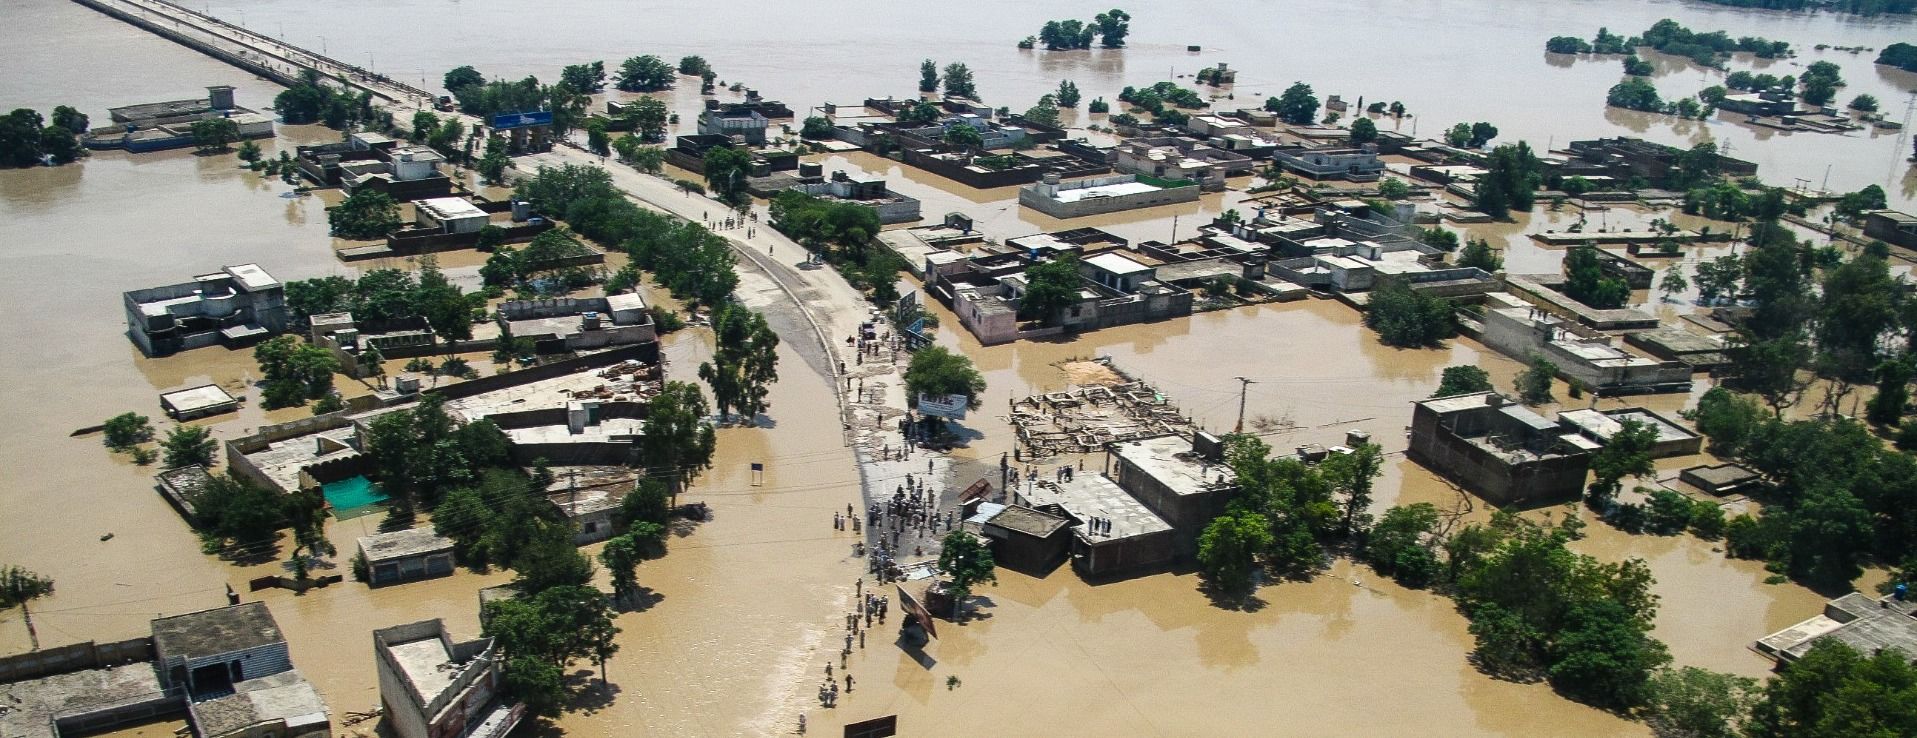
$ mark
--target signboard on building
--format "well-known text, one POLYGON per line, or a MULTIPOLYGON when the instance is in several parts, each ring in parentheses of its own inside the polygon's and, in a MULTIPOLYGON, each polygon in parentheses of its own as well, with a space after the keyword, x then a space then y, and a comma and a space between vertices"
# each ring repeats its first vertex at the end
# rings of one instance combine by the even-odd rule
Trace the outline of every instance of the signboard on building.
POLYGON ((923 415, 959 420, 964 418, 970 399, 964 395, 932 395, 920 393, 917 400, 917 411, 923 415))
POLYGON ((894 308, 894 313, 901 322, 908 320, 917 315, 920 311, 917 291, 909 291, 898 298, 894 308))
POLYGON ((549 111, 530 111, 526 112, 495 114, 490 121, 491 127, 499 131, 541 126, 551 126, 553 121, 553 114, 549 111))

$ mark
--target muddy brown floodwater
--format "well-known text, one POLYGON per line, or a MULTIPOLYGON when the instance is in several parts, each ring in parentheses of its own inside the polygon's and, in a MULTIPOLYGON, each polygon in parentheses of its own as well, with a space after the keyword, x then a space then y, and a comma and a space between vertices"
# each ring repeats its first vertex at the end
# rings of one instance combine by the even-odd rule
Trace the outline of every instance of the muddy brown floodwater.
MULTIPOLYGON (((556 727, 583 736, 786 734, 805 711, 815 728, 896 712, 909 734, 1334 734, 1637 735, 1643 727, 1554 697, 1547 687, 1491 681, 1470 667, 1467 626, 1448 601, 1341 562, 1315 581, 1269 584, 1254 612, 1216 609, 1186 573, 1091 586, 1064 569, 1040 580, 1004 571, 975 619, 916 654, 893 647, 888 624, 851 661, 858 688, 830 712, 810 699, 861 567, 829 512, 855 500, 859 474, 837 428, 832 390, 795 348, 807 338, 789 330, 769 426, 722 430, 719 459, 694 490, 718 515, 672 540, 671 555, 640 570, 653 604, 618 618, 624 630, 606 689, 584 684, 585 702, 556 727)), ((1833 189, 1885 183, 1895 203, 1917 198, 1902 135, 1775 135, 1729 123, 1681 124, 1601 107, 1616 63, 1543 58, 1543 38, 1605 26, 1631 33, 1668 14, 1694 27, 1781 38, 1844 64, 1851 93, 1899 101, 1917 77, 1808 47, 1818 42, 1880 46, 1908 35, 1909 21, 1760 13, 1657 3, 1413 2, 1356 16, 1325 0, 1199 14, 1165 0, 1133 5, 1133 48, 1120 52, 1019 52, 1009 47, 1055 11, 1003 0, 967 7, 964 38, 925 20, 930 5, 859 0, 835 15, 792 4, 760 4, 717 23, 702 9, 586 0, 541 9, 539 33, 493 33, 522 21, 524 5, 493 0, 307 3, 263 0, 209 8, 215 14, 411 81, 469 62, 494 75, 554 77, 560 64, 641 53, 704 54, 719 70, 801 110, 823 101, 909 93, 921 57, 969 61, 989 102, 1020 107, 1064 78, 1075 78, 1089 99, 1224 60, 1241 70, 1240 102, 1304 78, 1325 94, 1404 100, 1431 130, 1459 120, 1493 120, 1510 140, 1554 141, 1631 132, 1677 144, 1708 136, 1730 142, 1775 182, 1830 176, 1833 189), (1342 45, 1361 32, 1378 63, 1351 65, 1342 45), (819 74, 835 64, 871 73, 819 74)), ((34 605, 45 645, 140 635, 151 617, 222 605, 224 589, 281 565, 235 566, 201 553, 191 532, 152 490, 150 471, 68 432, 131 409, 158 417, 157 392, 213 381, 253 400, 240 414, 205 420, 222 439, 305 413, 258 410, 251 356, 214 349, 145 360, 124 337, 119 293, 250 260, 286 280, 358 271, 335 260, 320 197, 298 197, 237 167, 233 157, 176 152, 132 157, 107 152, 74 166, 0 172, 0 418, 0 560, 54 576, 59 591, 34 605)), ((1225 431, 1236 420, 1237 376, 1252 377, 1247 418, 1277 448, 1339 440, 1347 428, 1366 429, 1390 454, 1377 505, 1422 501, 1485 516, 1473 499, 1402 457, 1409 402, 1431 392, 1444 366, 1477 362, 1507 387, 1518 365, 1467 340, 1421 352, 1383 348, 1342 304, 1312 301, 1249 307, 1087 334, 1072 341, 978 347, 947 312, 937 340, 973 356, 990 383, 959 473, 980 476, 1011 444, 1001 409, 1010 398, 1064 386, 1056 362, 1099 354, 1160 387, 1206 428, 1225 431)), ((276 87, 63 0, 0 0, 4 107, 73 105, 104 122, 108 105, 197 96, 207 84, 236 84, 242 105, 265 106, 276 87)), ((1795 585, 1765 585, 1761 565, 1729 560, 1696 538, 1627 536, 1596 524, 1576 547, 1604 559, 1646 558, 1663 599, 1656 628, 1679 662, 1759 676, 1768 664, 1745 648, 1752 639, 1817 611, 1821 598, 1795 585)), ((262 593, 292 642, 294 658, 338 715, 376 705, 370 630, 437 616, 463 636, 476 633, 476 590, 507 575, 467 573, 375 591, 350 583, 305 594, 262 593)), ((972 192, 874 156, 822 156, 829 167, 867 169, 926 201, 927 216, 963 209, 997 237, 1061 226, 1019 208, 1010 191, 972 192)), ((1169 237, 1174 214, 1190 228, 1240 201, 1228 192, 1189 205, 1077 221, 1136 239, 1169 237)), ((1563 252, 1537 248, 1522 234, 1575 221, 1571 209, 1468 230, 1505 246, 1514 271, 1554 271, 1563 252)), ((706 335, 690 330, 666 340, 671 377, 686 378, 711 349, 706 335)), ((1717 74, 1657 58, 1659 88, 1682 94, 1717 74)), ((29 648, 18 610, 0 613, 0 654, 29 648)), ((328 534, 345 551, 377 518, 333 522, 328 534)), ((273 147, 332 140, 334 131, 285 126, 273 147)), ((701 98, 684 85, 666 96, 688 130, 701 98)), ((1588 223, 1639 223, 1668 214, 1620 210, 1588 214, 1588 223)), ((1639 399, 1662 411, 1682 409, 1696 393, 1639 399)), ((180 724, 161 722, 114 735, 165 735, 180 724)), ((476 263, 448 257, 448 272, 469 272, 476 263)))

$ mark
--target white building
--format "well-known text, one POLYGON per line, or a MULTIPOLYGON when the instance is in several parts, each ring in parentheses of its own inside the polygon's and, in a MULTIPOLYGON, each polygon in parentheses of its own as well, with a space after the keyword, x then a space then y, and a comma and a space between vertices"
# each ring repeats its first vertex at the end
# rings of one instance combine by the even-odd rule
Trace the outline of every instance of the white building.
POLYGON ((1198 186, 1160 187, 1140 182, 1132 175, 1105 176, 1061 184, 1058 174, 1048 173, 1041 182, 1023 187, 1019 192, 1020 203, 1055 218, 1066 219, 1091 215, 1195 201, 1202 195, 1198 186))
POLYGON ((440 230, 445 233, 466 233, 475 232, 487 225, 490 215, 465 199, 456 197, 447 197, 419 200, 415 201, 415 221, 420 227, 440 230))

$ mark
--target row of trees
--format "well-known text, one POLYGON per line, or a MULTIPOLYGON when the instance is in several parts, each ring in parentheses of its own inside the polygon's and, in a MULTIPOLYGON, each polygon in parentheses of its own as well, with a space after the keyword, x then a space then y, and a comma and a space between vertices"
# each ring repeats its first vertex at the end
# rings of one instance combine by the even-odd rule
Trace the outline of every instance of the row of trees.
POLYGON ((58 106, 53 110, 51 124, 46 123, 38 112, 27 108, 15 109, 0 119, 0 166, 13 167, 37 166, 48 160, 55 164, 68 163, 86 155, 76 136, 87 132, 88 118, 69 106, 58 106))
POLYGON ((733 255, 725 240, 696 223, 686 222, 640 208, 629 201, 612 184, 609 172, 597 167, 568 165, 559 168, 542 167, 531 176, 521 180, 514 195, 531 203, 536 211, 563 219, 578 233, 603 244, 615 244, 628 252, 639 267, 653 273, 656 280, 680 299, 699 304, 716 305, 724 301, 738 284, 733 255))
POLYGON ((1471 621, 1470 630, 1477 642, 1471 657, 1481 671, 1518 680, 1548 679, 1557 691, 1573 699, 1609 709, 1627 710, 1647 704, 1652 698, 1651 679, 1670 660, 1665 646, 1650 635, 1656 610, 1649 568, 1638 558, 1610 564, 1570 551, 1565 545, 1579 536, 1581 524, 1573 517, 1556 526, 1531 522, 1508 513, 1496 512, 1489 524, 1472 524, 1453 530, 1455 523, 1428 502, 1389 508, 1362 544, 1362 556, 1375 569, 1410 587, 1434 587, 1452 596, 1471 621))
MULTIPOLYGON (((1090 23, 1076 20, 1049 21, 1044 24, 1035 40, 1049 50, 1089 49, 1096 37, 1104 48, 1122 48, 1129 31, 1129 14, 1118 9, 1097 14, 1090 23)), ((1031 48, 1033 39, 1028 39, 1019 45, 1023 48, 1031 48)))
POLYGON ((918 90, 923 93, 931 93, 939 90, 942 82, 945 95, 949 97, 976 99, 978 95, 972 73, 968 66, 961 62, 954 62, 945 66, 941 77, 939 66, 932 60, 928 58, 921 63, 918 90))
POLYGON ((545 85, 531 75, 517 81, 500 79, 489 80, 472 66, 461 66, 447 72, 443 78, 443 86, 452 93, 463 112, 483 118, 502 113, 545 111, 553 113, 552 134, 560 137, 584 124, 591 95, 603 85, 603 65, 596 63, 569 66, 564 69, 559 84, 545 85))
MULTIPOLYGON (((853 286, 867 292, 876 304, 885 305, 897 299, 896 280, 903 263, 894 253, 874 240, 881 226, 877 212, 871 207, 848 202, 825 200, 788 189, 774 197, 770 206, 770 222, 772 226, 834 265, 853 286)), ((968 126, 955 126, 955 129, 973 130, 968 126)))
POLYGON ((254 357, 264 377, 264 406, 268 409, 304 405, 308 400, 319 399, 330 394, 333 388, 333 376, 340 368, 339 362, 328 349, 304 342, 294 335, 283 335, 265 341, 255 346, 254 357))
POLYGON ((565 262, 570 259, 586 256, 592 251, 561 227, 539 233, 522 251, 503 244, 498 244, 479 272, 486 286, 517 290, 521 294, 535 297, 562 295, 600 281, 603 269, 565 262))

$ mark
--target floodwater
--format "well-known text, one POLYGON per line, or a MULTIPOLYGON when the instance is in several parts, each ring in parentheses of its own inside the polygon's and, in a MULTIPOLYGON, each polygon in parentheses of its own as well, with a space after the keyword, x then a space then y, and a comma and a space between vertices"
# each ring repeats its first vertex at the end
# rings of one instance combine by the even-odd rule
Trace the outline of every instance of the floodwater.
MULTIPOLYGON (((500 0, 439 0, 401 5, 364 0, 316 5, 296 0, 226 0, 203 4, 216 16, 432 90, 448 68, 470 63, 491 76, 555 79, 564 64, 603 59, 614 70, 625 57, 652 52, 671 62, 686 54, 704 55, 724 82, 743 83, 802 112, 822 102, 854 103, 865 98, 914 94, 921 59, 969 64, 985 102, 1022 111, 1064 79, 1075 80, 1087 100, 1179 76, 1188 87, 1197 70, 1223 62, 1240 72, 1226 106, 1256 105, 1298 80, 1348 101, 1402 100, 1414 117, 1380 124, 1430 136, 1458 122, 1489 120, 1501 129, 1500 141, 1529 140, 1537 150, 1576 138, 1634 135, 1680 146, 1711 138, 1755 162, 1768 182, 1790 186, 1797 179, 1843 191, 1880 183, 1895 202, 1917 202, 1917 181, 1904 161, 1911 148, 1904 133, 1794 134, 1724 121, 1688 122, 1605 107, 1605 91, 1622 77, 1616 57, 1573 59, 1543 53, 1544 40, 1555 35, 1592 36, 1600 26, 1630 36, 1669 16, 1698 31, 1720 30, 1789 41, 1801 56, 1790 60, 1738 59, 1732 67, 1794 75, 1812 61, 1833 60, 1845 69, 1839 104, 1862 92, 1877 96, 1888 119, 1903 122, 1906 94, 1917 89, 1917 75, 1871 64, 1876 54, 1812 50, 1816 44, 1878 48, 1911 36, 1913 19, 1749 11, 1671 0, 1481 0, 1474 2, 1238 2, 1198 13, 1176 0, 1125 2, 1132 28, 1126 50, 1019 51, 1014 44, 1051 19, 1071 14, 1058 7, 1002 0, 969 4, 957 19, 936 3, 857 0, 824 13, 807 4, 750 3, 716 16, 700 5, 593 0, 548 5, 530 19, 521 4, 500 0), (503 34, 495 29, 524 27, 528 32, 503 34)), ((1685 60, 1653 54, 1654 82, 1666 99, 1693 94, 1724 76, 1685 60)), ((697 108, 696 85, 682 85, 669 96, 689 132, 697 108)))
MULTIPOLYGON (((1345 562, 1314 582, 1268 585, 1252 613, 1213 608, 1190 575, 1163 575, 1092 587, 1064 569, 1040 580, 1004 571, 977 621, 951 628, 923 654, 907 654, 876 637, 851 663, 859 687, 828 714, 810 700, 860 569, 828 513, 856 498, 858 473, 830 422, 835 401, 794 337, 783 348, 770 425, 722 430, 719 459, 693 492, 717 512, 639 573, 657 601, 618 620, 625 631, 606 689, 587 684, 583 705, 558 723, 568 735, 729 735, 787 733, 804 710, 815 727, 898 712, 909 732, 1116 733, 1264 732, 1627 735, 1643 728, 1552 696, 1547 687, 1490 681, 1469 667, 1466 623, 1443 597, 1403 589, 1345 562)), ((1019 52, 1011 46, 1054 12, 1000 0, 967 8, 967 38, 952 40, 914 4, 860 2, 835 14, 769 3, 721 20, 685 7, 577 3, 541 9, 534 33, 495 33, 524 25, 524 5, 488 0, 390 6, 358 0, 320 6, 275 0, 207 6, 215 14, 408 80, 469 62, 494 75, 554 77, 562 63, 643 53, 705 55, 728 81, 740 80, 796 107, 911 91, 923 55, 971 63, 987 101, 1021 108, 1061 78, 1075 78, 1089 99, 1224 60, 1239 69, 1243 102, 1304 78, 1325 94, 1404 100, 1422 128, 1481 118, 1534 142, 1630 132, 1677 144, 1705 134, 1730 141, 1773 182, 1830 175, 1836 190, 1882 182, 1895 202, 1917 197, 1899 136, 1774 135, 1722 122, 1686 125, 1602 108, 1616 61, 1545 59, 1543 38, 1606 26, 1630 34, 1667 15, 1699 28, 1783 38, 1805 48, 1818 42, 1880 46, 1909 34, 1909 21, 1745 12, 1669 2, 1254 3, 1206 15, 1160 0, 1134 7, 1134 47, 1122 52, 1019 52), (1351 43, 1377 50, 1376 64, 1351 64, 1351 43)), ((320 201, 236 168, 233 157, 174 152, 133 157, 107 152, 76 166, 0 172, 0 400, 0 560, 54 576, 59 590, 33 608, 44 645, 139 635, 153 616, 223 605, 225 588, 279 569, 277 562, 238 566, 201 554, 192 533, 151 489, 150 472, 70 431, 131 409, 158 417, 157 393, 211 381, 250 397, 241 413, 206 420, 221 439, 305 415, 305 410, 260 411, 250 355, 216 349, 145 360, 124 337, 119 292, 253 261, 285 280, 357 271, 335 260, 320 201)), ((1277 448, 1339 440, 1347 428, 1365 429, 1393 455, 1378 486, 1379 506, 1419 501, 1485 515, 1472 499, 1402 457, 1409 401, 1429 394, 1444 366, 1477 362, 1507 387, 1518 366, 1468 340, 1421 352, 1384 348, 1335 302, 1255 306, 1088 334, 1073 341, 978 347, 947 313, 938 340, 972 355, 991 385, 960 467, 975 478, 1010 447, 1001 409, 1010 398, 1062 386, 1057 361, 1101 354, 1162 389, 1208 429, 1228 430, 1236 419, 1237 375, 1251 378, 1246 419, 1277 448)), ((71 104, 104 122, 108 105, 197 96, 205 84, 236 84, 241 105, 265 106, 277 89, 175 45, 59 0, 0 0, 0 57, 11 62, 0 92, 5 107, 71 104)), ((1745 648, 1750 640, 1816 612, 1822 599, 1795 585, 1765 585, 1760 565, 1730 561, 1696 538, 1626 536, 1596 524, 1578 548, 1607 559, 1638 555, 1651 562, 1663 601, 1657 627, 1679 662, 1758 676, 1768 665, 1745 648)), ((260 592, 291 639, 295 660, 339 715, 376 705, 370 630, 438 616, 462 637, 477 633, 475 591, 508 575, 467 573, 373 592, 353 582, 304 594, 260 592)), ((926 216, 962 208, 999 236, 1051 229, 1060 223, 1020 209, 1009 190, 978 193, 861 153, 827 158, 827 163, 885 173, 898 189, 926 200, 926 216)), ((1174 214, 1188 230, 1239 201, 1229 192, 1182 206, 1075 221, 1135 238, 1169 238, 1174 214)), ((1562 253, 1530 246, 1523 233, 1576 220, 1570 210, 1530 223, 1469 229, 1507 245, 1514 270, 1551 271, 1562 253)), ((1871 91, 1893 111, 1917 78, 1843 56, 1850 95, 1871 91)), ((710 352, 709 338, 690 330, 667 339, 671 376, 685 379, 710 352)), ((1658 60, 1660 89, 1703 87, 1709 74, 1680 61, 1658 60)), ((0 613, 0 654, 26 651, 28 639, 17 610, 0 613)), ((378 522, 375 516, 333 523, 329 535, 344 552, 378 522)), ((328 140, 334 132, 290 126, 272 146, 328 140)), ((682 87, 669 96, 688 128, 699 98, 682 87)), ((1679 409, 1689 397, 1646 398, 1659 411, 1679 409)), ((1656 217, 1617 210, 1590 220, 1656 217)), ((749 294, 747 302, 767 307, 778 295, 749 294)), ((788 315, 774 326, 799 337, 788 315)))

